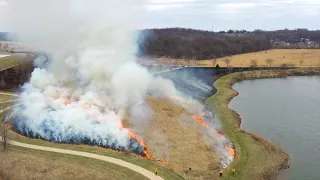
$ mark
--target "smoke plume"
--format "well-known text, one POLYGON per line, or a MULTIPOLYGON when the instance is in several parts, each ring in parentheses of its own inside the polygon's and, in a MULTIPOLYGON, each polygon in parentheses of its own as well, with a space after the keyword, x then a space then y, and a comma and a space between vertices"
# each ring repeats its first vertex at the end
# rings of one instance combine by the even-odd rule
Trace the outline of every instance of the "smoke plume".
POLYGON ((36 68, 32 74, 31 80, 22 87, 21 94, 21 106, 17 106, 14 110, 14 126, 17 131, 26 135, 61 143, 77 143, 95 144, 116 149, 133 151, 143 153, 143 147, 130 138, 128 130, 122 127, 122 121, 129 113, 131 124, 141 132, 151 118, 152 112, 144 102, 145 94, 152 93, 161 96, 166 96, 176 93, 173 84, 163 79, 155 78, 145 69, 135 63, 135 55, 137 54, 136 33, 143 10, 144 0, 72 0, 68 1, 64 0, 11 0, 8 5, 6 25, 17 34, 15 38, 27 44, 34 49, 50 54, 48 62, 41 56, 35 62, 36 68))

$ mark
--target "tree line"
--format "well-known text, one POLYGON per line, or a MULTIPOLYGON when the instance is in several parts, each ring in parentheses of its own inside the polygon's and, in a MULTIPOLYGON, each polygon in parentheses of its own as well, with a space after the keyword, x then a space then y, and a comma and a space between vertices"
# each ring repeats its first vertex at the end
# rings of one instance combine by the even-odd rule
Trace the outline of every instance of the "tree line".
POLYGON ((307 39, 320 43, 320 30, 319 30, 298 29, 293 30, 285 29, 283 30, 270 31, 256 30, 250 33, 252 34, 262 36, 264 36, 270 39, 275 40, 284 41, 290 43, 297 43, 301 42, 301 39, 307 39))
POLYGON ((202 59, 210 59, 239 54, 271 49, 271 45, 268 38, 261 36, 228 36, 213 32, 189 29, 177 28, 170 28, 168 29, 151 29, 142 31, 139 45, 140 51, 140 55, 144 56, 176 58, 180 59, 182 58, 199 60, 202 59))
POLYGON ((167 28, 165 29, 149 29, 141 31, 139 41, 140 56, 155 57, 164 57, 182 59, 193 59, 198 60, 207 59, 211 59, 234 55, 271 49, 272 47, 271 40, 275 40, 284 41, 290 43, 300 43, 302 38, 311 40, 320 43, 320 31, 310 31, 306 29, 287 30, 289 29, 282 30, 270 31, 256 30, 252 31, 240 30, 232 30, 216 32, 181 28, 167 28))

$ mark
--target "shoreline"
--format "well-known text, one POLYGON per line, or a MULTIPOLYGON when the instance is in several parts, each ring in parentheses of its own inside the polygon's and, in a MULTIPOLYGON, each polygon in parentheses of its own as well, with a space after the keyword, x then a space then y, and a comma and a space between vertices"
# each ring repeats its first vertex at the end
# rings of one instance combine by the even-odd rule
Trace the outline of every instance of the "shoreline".
POLYGON ((241 129, 241 119, 238 113, 228 107, 228 105, 232 99, 240 94, 231 87, 236 83, 245 80, 273 78, 284 78, 290 76, 305 76, 320 75, 320 68, 298 68, 300 69, 278 70, 265 70, 242 72, 233 73, 219 78, 214 84, 214 85, 218 92, 206 100, 206 103, 217 116, 221 122, 223 130, 236 146, 237 156, 233 162, 226 171, 223 179, 276 179, 281 171, 289 167, 290 156, 283 150, 279 147, 255 134, 247 132, 241 129), (232 167, 238 168, 237 176, 232 176, 230 171, 232 167))

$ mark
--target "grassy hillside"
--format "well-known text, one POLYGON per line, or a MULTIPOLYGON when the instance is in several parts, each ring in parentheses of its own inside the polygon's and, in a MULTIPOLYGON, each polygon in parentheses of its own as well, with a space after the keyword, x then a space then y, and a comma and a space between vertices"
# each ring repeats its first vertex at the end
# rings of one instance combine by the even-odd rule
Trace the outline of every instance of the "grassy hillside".
MULTIPOLYGON (((14 140, 20 142, 31 144, 43 146, 54 147, 64 149, 68 149, 72 150, 81 151, 97 154, 108 156, 120 159, 137 165, 149 170, 153 172, 155 168, 159 168, 159 175, 167 180, 174 180, 185 179, 173 171, 170 167, 165 164, 163 164, 153 161, 148 160, 131 153, 127 153, 115 151, 108 150, 103 148, 78 145, 58 144, 51 143, 46 141, 36 139, 32 139, 25 137, 19 135, 11 131, 9 133, 9 139, 14 140)), ((85 163, 88 164, 96 164, 100 162, 94 159, 86 158, 85 163)), ((3 121, 8 111, 0 114, 0 119, 3 121)), ((28 154, 30 150, 24 148, 23 153, 28 154)), ((8 96, 2 95, 0 96, 4 96, 2 99, 8 100, 8 96)), ((12 103, 6 103, 5 106, 10 106, 12 103)), ((58 155, 63 157, 70 158, 66 155, 62 155, 58 155)), ((123 173, 121 168, 119 174, 123 173)), ((67 176, 64 176, 61 174, 63 178, 66 177, 68 180, 67 176)), ((12 148, 16 150, 16 147, 12 148)), ((122 177, 117 179, 123 179, 122 177)), ((5 108, 4 106, 0 108, 5 108)), ((18 152, 20 152, 21 154, 22 150, 18 152)), ((8 150, 11 151, 11 148, 8 150)), ((81 157, 78 158, 81 159, 81 157)), ((123 169, 126 170, 128 169, 123 169)), ((39 172, 34 172, 37 173, 39 172)), ((131 176, 126 176, 129 177, 131 176)), ((127 178, 130 179, 132 178, 127 178)))
POLYGON ((192 119, 192 115, 186 108, 173 104, 169 100, 161 99, 148 98, 147 102, 154 111, 153 120, 150 124, 146 139, 147 142, 150 146, 150 152, 157 154, 161 157, 164 157, 166 162, 172 165, 174 171, 178 173, 187 179, 194 180, 200 180, 207 179, 209 180, 218 179, 218 173, 220 166, 220 160, 218 154, 213 147, 209 145, 208 141, 204 135, 206 129, 192 119), (189 171, 189 166, 193 170, 189 171))
POLYGON ((140 174, 126 168, 121 167, 117 165, 97 160, 93 161, 91 159, 77 156, 59 154, 50 152, 34 150, 13 146, 9 146, 7 152, 0 151, 0 157, 1 161, 0 166, 0 179, 13 179, 17 180, 32 179, 48 179, 52 180, 69 179, 104 179, 117 180, 122 179, 143 180, 147 178, 140 174))
POLYGON ((10 68, 15 67, 19 65, 20 65, 20 64, 17 58, 13 56, 10 56, 6 57, 0 58, 0 71, 2 71, 10 68))

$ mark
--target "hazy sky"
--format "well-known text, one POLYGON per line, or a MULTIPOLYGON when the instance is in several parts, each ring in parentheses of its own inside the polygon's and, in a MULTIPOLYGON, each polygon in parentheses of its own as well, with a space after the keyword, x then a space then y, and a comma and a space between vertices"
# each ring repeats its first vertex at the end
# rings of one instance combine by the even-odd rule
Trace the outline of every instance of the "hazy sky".
POLYGON ((188 27, 200 29, 215 30, 238 29, 278 29, 291 28, 289 29, 299 28, 320 29, 320 0, 149 0, 147 21, 145 25, 147 27, 188 27))
MULTIPOLYGON (((320 0, 238 0, 147 0, 147 12, 144 20, 143 21, 142 28, 182 27, 200 29, 211 30, 244 29, 254 30, 255 29, 268 29, 266 30, 290 28, 291 29, 299 28, 320 29, 320 0)), ((6 8, 7 4, 4 0, 0 0, 0 12, 6 8)))

